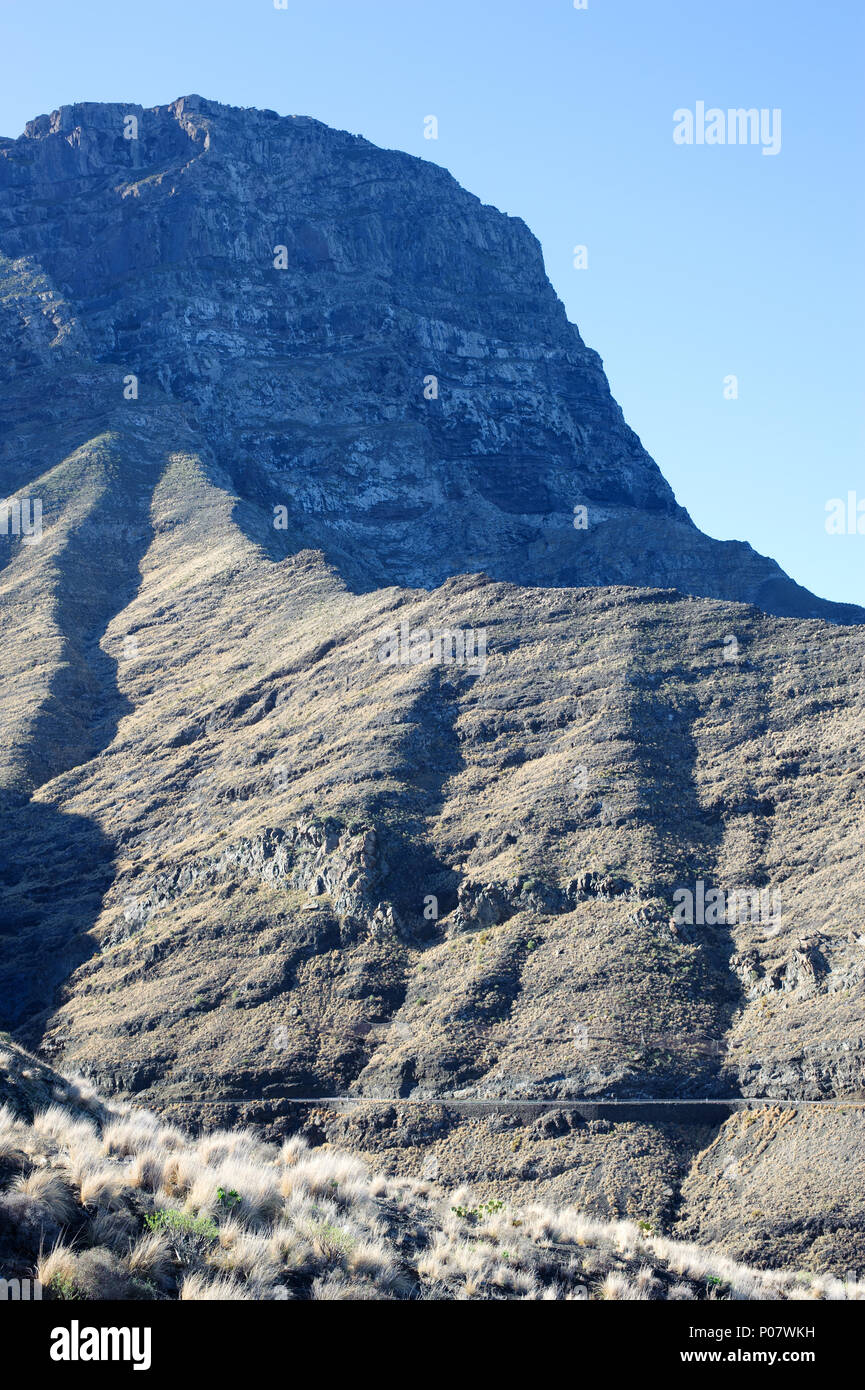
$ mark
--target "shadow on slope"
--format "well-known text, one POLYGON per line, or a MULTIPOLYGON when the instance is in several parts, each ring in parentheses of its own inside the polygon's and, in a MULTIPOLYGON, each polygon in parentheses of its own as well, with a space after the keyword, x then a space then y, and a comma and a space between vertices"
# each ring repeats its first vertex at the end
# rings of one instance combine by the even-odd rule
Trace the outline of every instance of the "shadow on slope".
POLYGON ((39 1045, 43 1023, 55 1002, 57 990, 74 969, 93 954, 97 946, 88 935, 101 910, 103 897, 112 879, 114 849, 108 838, 87 818, 58 811, 49 805, 33 801, 24 806, 7 803, 0 811, 0 983, 0 1026, 16 1030, 27 1046, 39 1045))

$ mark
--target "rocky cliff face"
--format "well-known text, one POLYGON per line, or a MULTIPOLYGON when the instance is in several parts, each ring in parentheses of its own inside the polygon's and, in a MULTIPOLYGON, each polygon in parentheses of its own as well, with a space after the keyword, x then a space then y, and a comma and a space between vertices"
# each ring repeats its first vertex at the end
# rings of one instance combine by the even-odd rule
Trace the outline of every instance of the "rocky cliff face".
POLYGON ((19 371, 33 370, 50 344, 69 372, 84 357, 104 368, 106 412, 122 403, 125 378, 137 378, 139 408, 153 409, 163 392, 182 405, 188 424, 267 524, 272 554, 320 547, 354 589, 394 583, 432 588, 454 574, 483 571, 495 578, 532 585, 648 584, 756 604, 771 612, 861 622, 862 610, 818 601, 744 543, 711 541, 695 528, 610 395, 600 358, 583 343, 546 278, 540 247, 524 223, 479 202, 439 167, 302 118, 234 108, 188 96, 163 108, 79 104, 29 122, 24 138, 0 142, 0 250, 13 263, 4 300, 5 353, 19 371))
POLYGON ((689 523, 611 399, 598 361, 564 318, 526 227, 472 200, 440 170, 304 120, 228 110, 193 98, 156 111, 82 105, 34 122, 24 140, 0 143, 1 415, 4 491, 42 500, 42 536, 4 538, 2 682, 0 1023, 48 1055, 188 1120, 236 1120, 352 1143, 392 1173, 434 1165, 445 1179, 574 1202, 600 1216, 629 1215, 722 1243, 749 1260, 861 1268, 865 937, 861 915, 865 634, 856 610, 820 604, 747 548, 710 542, 689 523), (711 892, 742 896, 748 909, 714 922, 703 910, 711 892), (572 527, 573 506, 588 506, 589 530, 572 527), (123 139, 125 115, 138 114, 138 141, 123 139), (438 399, 424 399, 423 376, 438 376, 438 399))

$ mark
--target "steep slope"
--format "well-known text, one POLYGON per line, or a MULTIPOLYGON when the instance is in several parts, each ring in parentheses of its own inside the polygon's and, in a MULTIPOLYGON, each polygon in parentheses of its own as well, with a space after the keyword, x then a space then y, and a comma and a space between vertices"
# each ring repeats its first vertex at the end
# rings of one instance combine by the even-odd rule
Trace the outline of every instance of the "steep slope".
POLYGON ((304 1126, 369 1155, 387 1173, 423 1171, 579 1207, 602 1219, 628 1215, 716 1242, 763 1267, 782 1262, 841 1272, 862 1266, 863 1046, 863 630, 858 610, 813 599, 748 548, 711 542, 693 527, 612 403, 598 362, 564 319, 527 229, 466 195, 440 170, 308 122, 187 100, 140 115, 139 141, 123 141, 123 107, 71 107, 0 147, 3 476, 7 493, 42 499, 44 532, 36 545, 8 539, 0 592, 16 641, 3 644, 3 776, 0 1022, 59 1063, 187 1121, 256 1123, 272 1137, 304 1126), (729 923, 674 920, 683 891, 702 902, 711 890, 754 894, 729 923), (590 530, 574 531, 571 507, 586 500, 590 530), (426 373, 440 374, 439 400, 423 401, 426 373), (289 270, 274 270, 272 245, 289 245, 289 270), (138 376, 138 399, 122 395, 127 374, 138 376))
MULTIPOLYGON (((613 401, 598 356, 584 345, 546 278, 539 245, 523 223, 479 202, 439 167, 302 118, 227 107, 192 96, 160 108, 82 103, 31 121, 20 140, 0 140, 0 252, 39 279, 39 308, 54 314, 67 301, 76 332, 99 363, 113 371, 116 401, 133 375, 142 404, 161 389, 183 403, 201 446, 206 442, 240 494, 282 527, 269 533, 274 555, 320 547, 354 590, 396 584, 434 588, 452 575, 483 570, 494 578, 535 585, 648 584, 756 604, 771 612, 861 623, 863 610, 816 599, 744 543, 710 541, 695 528, 613 401), (575 507, 586 507, 586 529, 574 528, 575 507)), ((38 314, 24 308, 17 364, 29 369, 38 314)))
MULTIPOLYGON (((233 520, 234 502, 193 455, 170 455, 156 490, 138 594, 109 624, 101 648, 116 655, 119 726, 102 753, 50 779, 8 825, 19 881, 7 890, 7 961, 30 988, 17 1019, 22 1037, 115 1088, 189 1116, 254 1119, 279 1132, 309 1117, 308 1097, 404 1098, 413 1106, 319 1105, 319 1124, 335 1139, 402 1165, 431 1155, 453 1182, 492 1173, 496 1187, 576 1203, 597 1215, 708 1222, 716 1191, 699 1188, 703 1147, 723 1163, 728 1106, 646 1112, 573 1109, 573 1101, 769 1096, 783 1102, 861 1098, 863 942, 854 886, 861 880, 862 720, 860 685, 865 639, 861 629, 766 617, 752 609, 647 590, 529 590, 464 576, 431 593, 391 589, 355 596, 310 552, 273 564, 233 520), (674 892, 699 882, 724 888, 769 888, 781 898, 778 918, 669 930, 674 892), (454 663, 393 665, 379 659, 384 633, 401 625, 486 633, 485 671, 454 663), (526 1100, 563 1103, 548 1119, 526 1100), (69 973, 59 1008, 52 986, 69 973)), ((809 1189, 809 1218, 791 1220, 784 1258, 806 1263, 817 1240, 830 1268, 851 1269, 862 1216, 857 1184, 839 1187, 838 1146, 861 1153, 861 1109, 828 1116, 833 1142, 797 1169, 786 1155, 777 1199, 809 1189)), ((779 1223, 764 1177, 759 1230, 721 1231, 740 1256, 773 1262, 779 1223)))

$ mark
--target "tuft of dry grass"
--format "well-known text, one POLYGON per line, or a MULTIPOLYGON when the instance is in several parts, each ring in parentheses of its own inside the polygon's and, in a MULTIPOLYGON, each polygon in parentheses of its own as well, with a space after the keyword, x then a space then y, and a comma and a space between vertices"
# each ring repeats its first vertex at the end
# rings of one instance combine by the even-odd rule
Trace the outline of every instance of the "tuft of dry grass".
POLYGON ((643 1299, 647 1296, 635 1281, 633 1282, 620 1273, 610 1273, 606 1277, 599 1291, 599 1297, 604 1300, 633 1301, 643 1299))
POLYGON ((164 1186, 167 1156, 161 1152, 156 1143, 152 1143, 137 1153, 127 1169, 126 1177, 130 1187, 153 1193, 158 1191, 164 1186))
POLYGON ((63 1225, 71 1219, 75 1210, 76 1200, 74 1191, 59 1173, 46 1168, 33 1169, 29 1174, 17 1176, 12 1183, 12 1190, 23 1194, 37 1202, 47 1209, 58 1224, 63 1225))
POLYGON ((195 1271, 184 1278, 180 1288, 179 1297, 181 1301, 243 1301, 250 1300, 252 1295, 241 1283, 231 1277, 221 1276, 213 1277, 201 1271, 195 1271))
POLYGON ((157 1232, 150 1232, 137 1240, 129 1252, 127 1262, 129 1270, 133 1275, 160 1283, 164 1281, 169 1272, 171 1264, 171 1257, 168 1243, 163 1235, 157 1232))
POLYGON ((301 1136, 295 1135, 284 1141, 280 1150, 280 1159, 285 1166, 293 1166, 309 1154, 309 1146, 306 1140, 301 1136))
POLYGON ((93 1122, 80 1118, 61 1104, 55 1103, 34 1115, 32 1127, 37 1134, 56 1140, 59 1144, 67 1148, 79 1146, 84 1142, 97 1139, 97 1128, 93 1122))
POLYGON ((98 1168, 87 1172, 80 1182, 79 1193, 82 1206, 108 1211, 116 1210, 123 1200, 124 1178, 120 1173, 109 1168, 98 1168))
POLYGON ((57 1282, 73 1287, 77 1270, 77 1258, 75 1252, 65 1244, 58 1241, 46 1255, 39 1254, 36 1266, 38 1279, 44 1288, 50 1288, 57 1282))
POLYGON ((287 1196, 296 1191, 305 1191, 315 1196, 336 1196, 341 1190, 344 1194, 353 1192, 355 1184, 362 1183, 366 1176, 365 1164, 348 1154, 329 1151, 316 1152, 308 1157, 301 1158, 285 1171, 280 1186, 283 1195, 287 1196))

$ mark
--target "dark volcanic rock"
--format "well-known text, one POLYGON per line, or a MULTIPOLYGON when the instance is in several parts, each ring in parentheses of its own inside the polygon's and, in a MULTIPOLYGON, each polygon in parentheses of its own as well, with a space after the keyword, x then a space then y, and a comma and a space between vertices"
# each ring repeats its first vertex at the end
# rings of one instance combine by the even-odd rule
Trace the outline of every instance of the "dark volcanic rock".
POLYGON ((320 547, 356 590, 392 583, 432 588, 454 574, 482 571, 512 582, 543 585, 646 584, 757 604, 768 612, 859 622, 863 610, 816 599, 744 543, 712 541, 696 529, 612 399, 598 354, 586 347, 546 278, 540 246, 523 221, 481 203, 441 168, 308 119, 224 106, 192 95, 164 107, 81 103, 35 119, 19 140, 0 140, 0 252, 14 263, 0 327, 5 353, 20 374, 37 372, 60 339, 66 373, 87 358, 105 368, 106 409, 121 402, 124 378, 137 376, 140 405, 152 408, 163 391, 183 404, 187 420, 255 510, 246 523, 278 554, 320 547), (587 529, 574 528, 577 506, 587 508, 587 529), (124 138, 129 116, 137 120, 137 138, 124 138))

